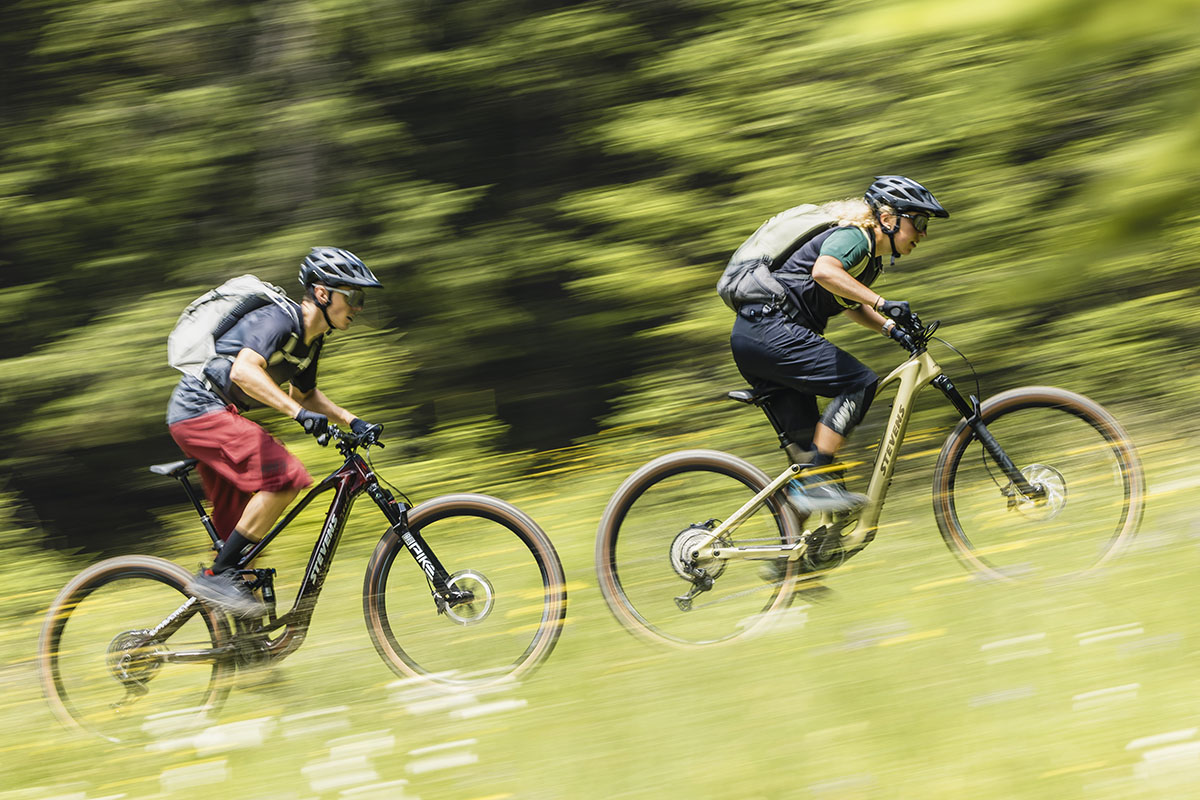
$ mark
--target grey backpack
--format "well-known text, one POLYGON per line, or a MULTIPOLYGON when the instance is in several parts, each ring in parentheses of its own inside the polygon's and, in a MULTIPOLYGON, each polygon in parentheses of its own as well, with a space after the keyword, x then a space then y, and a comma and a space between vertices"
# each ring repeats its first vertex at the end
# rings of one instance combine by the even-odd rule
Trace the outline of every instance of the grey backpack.
POLYGON ((727 306, 736 311, 742 304, 775 302, 783 305, 787 296, 784 286, 771 274, 785 263, 799 248, 819 234, 838 224, 836 219, 816 205, 803 204, 784 211, 768 219, 733 254, 717 284, 718 293, 727 306))
POLYGON ((286 311, 298 327, 302 324, 296 307, 281 288, 265 282, 252 275, 244 275, 232 279, 202 295, 186 307, 168 338, 168 364, 186 374, 205 381, 204 369, 216 355, 215 342, 244 315, 257 308, 273 303, 286 311))

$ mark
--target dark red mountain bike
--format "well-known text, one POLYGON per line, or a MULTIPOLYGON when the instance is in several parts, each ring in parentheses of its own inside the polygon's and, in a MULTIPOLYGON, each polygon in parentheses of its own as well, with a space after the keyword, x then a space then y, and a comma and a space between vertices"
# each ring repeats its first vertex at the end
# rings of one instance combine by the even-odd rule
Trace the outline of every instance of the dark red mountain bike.
MULTIPOLYGON (((380 656, 396 674, 448 690, 473 689, 522 676, 547 658, 558 640, 566 610, 565 580, 561 563, 548 537, 532 519, 507 502, 480 494, 449 494, 412 507, 384 488, 365 454, 380 444, 376 430, 361 438, 331 427, 330 434, 346 461, 312 489, 237 565, 254 590, 260 591, 269 612, 261 619, 237 619, 186 593, 191 574, 179 565, 151 556, 122 556, 96 563, 72 579, 51 604, 39 640, 39 671, 51 707, 63 723, 119 742, 141 737, 161 723, 191 725, 210 719, 228 695, 236 669, 280 661, 301 645, 353 503, 365 491, 389 523, 367 566, 362 596, 368 631, 380 656), (272 569, 248 569, 254 558, 317 496, 330 490, 334 493, 295 600, 289 610, 277 613, 272 569)), ((197 461, 188 459, 152 467, 153 472, 180 480, 214 543, 217 535, 187 477, 197 461)))

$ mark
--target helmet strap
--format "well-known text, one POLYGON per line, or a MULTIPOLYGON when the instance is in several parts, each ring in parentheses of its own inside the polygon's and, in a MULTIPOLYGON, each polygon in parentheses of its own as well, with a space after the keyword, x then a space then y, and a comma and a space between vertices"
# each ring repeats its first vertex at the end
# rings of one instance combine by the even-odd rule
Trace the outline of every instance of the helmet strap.
POLYGON ((307 291, 308 295, 313 302, 320 310, 330 330, 335 330, 334 326, 328 315, 327 310, 332 301, 332 297, 330 294, 324 304, 317 299, 314 289, 316 284, 308 286, 307 291))
POLYGON ((881 229, 889 239, 891 257, 889 266, 894 266, 896 261, 899 256, 897 256, 894 235, 900 231, 900 224, 898 223, 893 227, 888 227, 882 222, 881 213, 877 208, 876 210, 875 217, 881 229))

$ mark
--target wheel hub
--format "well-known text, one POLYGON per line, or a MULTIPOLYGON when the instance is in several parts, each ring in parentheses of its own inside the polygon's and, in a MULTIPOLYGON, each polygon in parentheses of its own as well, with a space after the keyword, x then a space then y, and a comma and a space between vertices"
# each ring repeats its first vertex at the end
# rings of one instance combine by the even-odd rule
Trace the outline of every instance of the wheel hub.
POLYGON ((448 618, 457 624, 465 626, 479 623, 489 616, 494 606, 494 588, 484 575, 474 570, 463 570, 452 575, 447 582, 447 586, 451 591, 469 594, 472 599, 446 606, 445 613, 448 618))
POLYGON ((157 657, 158 653, 153 642, 147 640, 148 630, 122 632, 113 639, 107 650, 107 663, 114 677, 123 684, 145 685, 163 664, 157 657))
POLYGON ((670 558, 672 567, 681 578, 690 581, 695 581, 694 569, 698 567, 705 570, 709 578, 714 579, 720 576, 728 563, 720 559, 692 559, 692 553, 701 548, 714 542, 711 536, 711 529, 701 525, 692 525, 680 532, 673 541, 670 548, 670 558))
POLYGON ((1009 507, 1016 510, 1024 516, 1034 521, 1046 521, 1054 518, 1066 507, 1068 493, 1065 479, 1062 473, 1050 466, 1034 463, 1021 469, 1021 473, 1034 488, 1041 491, 1040 497, 1028 498, 1014 489, 1009 498, 1009 507))

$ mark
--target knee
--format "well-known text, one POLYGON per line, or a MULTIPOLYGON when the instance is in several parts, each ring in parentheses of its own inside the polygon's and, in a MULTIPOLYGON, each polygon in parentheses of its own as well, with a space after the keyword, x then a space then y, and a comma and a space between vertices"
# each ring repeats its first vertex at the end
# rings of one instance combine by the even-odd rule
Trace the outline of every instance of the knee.
POLYGON ((821 420, 824 425, 843 437, 848 436, 864 417, 869 409, 877 388, 878 380, 872 373, 872 379, 859 387, 836 397, 829 403, 821 420))

